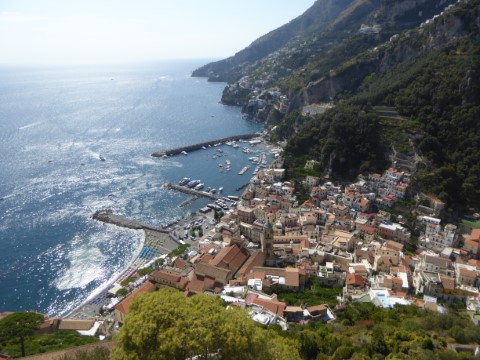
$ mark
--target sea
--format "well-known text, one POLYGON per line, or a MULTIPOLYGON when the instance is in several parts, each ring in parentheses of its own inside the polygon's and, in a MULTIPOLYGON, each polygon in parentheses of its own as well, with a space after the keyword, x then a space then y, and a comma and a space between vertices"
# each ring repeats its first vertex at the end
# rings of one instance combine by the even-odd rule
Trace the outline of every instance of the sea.
POLYGON ((142 247, 144 233, 95 222, 90 218, 97 209, 111 209, 117 213, 155 225, 163 225, 197 210, 207 204, 206 200, 199 200, 184 208, 179 207, 189 196, 164 189, 165 182, 177 182, 184 177, 201 180, 207 186, 217 189, 223 185, 225 195, 240 195, 235 190, 252 176, 253 166, 243 175, 237 175, 252 155, 243 153, 240 148, 223 145, 167 158, 153 158, 152 152, 228 136, 250 133, 262 130, 260 125, 242 118, 239 108, 219 104, 225 84, 208 82, 203 78, 192 78, 191 71, 209 61, 183 61, 155 62, 131 65, 40 68, 0 67, 0 311, 37 311, 54 316, 65 315, 109 286, 121 272, 127 268, 142 247), (225 171, 225 160, 231 160, 231 171, 225 171))

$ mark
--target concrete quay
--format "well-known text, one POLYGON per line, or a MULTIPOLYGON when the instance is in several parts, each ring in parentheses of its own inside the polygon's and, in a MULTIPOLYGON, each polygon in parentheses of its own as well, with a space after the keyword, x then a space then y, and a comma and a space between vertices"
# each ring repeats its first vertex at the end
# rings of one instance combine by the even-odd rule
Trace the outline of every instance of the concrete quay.
POLYGON ((180 186, 175 184, 169 183, 165 183, 164 187, 169 190, 174 190, 187 194, 195 196, 200 197, 208 198, 213 200, 217 200, 221 198, 221 196, 220 196, 202 191, 198 191, 184 186, 180 186))
POLYGON ((163 229, 142 223, 138 221, 129 219, 123 216, 114 214, 112 210, 97 210, 92 216, 93 220, 97 220, 102 222, 111 224, 130 229, 139 230, 149 230, 166 234, 170 234, 168 230, 163 229))
POLYGON ((230 141, 244 140, 260 136, 256 133, 248 134, 232 136, 218 139, 185 146, 167 150, 155 152, 151 155, 154 157, 162 157, 166 156, 177 155, 183 152, 183 151, 188 152, 201 149, 203 147, 213 146, 213 145, 230 141))

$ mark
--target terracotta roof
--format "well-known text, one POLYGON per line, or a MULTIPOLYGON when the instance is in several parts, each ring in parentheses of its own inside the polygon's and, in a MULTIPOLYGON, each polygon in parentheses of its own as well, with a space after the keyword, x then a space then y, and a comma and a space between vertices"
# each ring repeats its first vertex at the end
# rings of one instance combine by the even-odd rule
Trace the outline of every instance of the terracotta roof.
POLYGON ((205 283, 201 277, 201 279, 196 276, 194 276, 192 280, 189 282, 187 286, 187 290, 194 293, 203 293, 206 287, 205 283))
POLYGON ((425 262, 441 268, 449 268, 451 264, 451 261, 448 259, 441 258, 436 256, 425 255, 425 262))
POLYGON ((253 299, 252 303, 262 307, 276 314, 281 317, 285 316, 284 315, 284 311, 287 305, 283 302, 269 300, 263 299, 257 297, 257 298, 253 299))
POLYGON ((473 278, 475 278, 477 277, 477 273, 474 271, 464 268, 460 268, 459 272, 461 276, 473 278))
POLYGON ((128 296, 115 306, 115 310, 116 310, 124 314, 128 314, 128 307, 131 301, 138 295, 142 293, 144 293, 151 292, 155 290, 155 286, 152 282, 148 281, 146 281, 139 287, 128 296))
POLYGON ((299 306, 286 306, 285 311, 284 309, 284 313, 287 312, 291 313, 294 312, 302 312, 303 314, 303 308, 299 306))
POLYGON ((265 272, 261 271, 253 271, 255 272, 251 272, 247 274, 246 273, 246 278, 249 279, 259 279, 263 280, 267 277, 266 276, 265 272))
POLYGON ((360 225, 359 228, 361 231, 371 234, 373 234, 375 232, 376 228, 372 226, 362 225, 360 225))
POLYGON ((210 263, 210 262, 214 257, 214 256, 208 253, 204 254, 202 254, 199 261, 205 263, 210 263))
POLYGON ((173 266, 177 268, 182 269, 183 269, 190 265, 189 264, 188 262, 178 257, 175 261, 174 260, 173 266))
POLYGON ((206 277, 210 277, 221 283, 226 284, 230 278, 231 272, 230 270, 218 267, 208 264, 201 262, 196 265, 195 269, 195 273, 206 277))
POLYGON ((263 265, 264 261, 264 253, 260 251, 256 251, 258 252, 253 253, 244 263, 237 273, 237 277, 241 277, 244 276, 252 270, 254 266, 259 266, 263 265))
POLYGON ((386 256, 381 256, 379 259, 382 261, 378 263, 381 264, 398 265, 399 263, 399 258, 396 256, 388 256, 384 255, 386 256))
POLYGON ((397 277, 392 277, 391 279, 393 284, 397 283, 395 284, 403 285, 403 280, 397 277))
POLYGON ((365 283, 363 278, 361 275, 357 274, 349 273, 346 278, 346 284, 349 285, 355 285, 360 287, 364 287, 365 283))
POLYGON ((387 248, 398 251, 402 251, 404 246, 404 245, 398 242, 391 240, 389 240, 385 242, 384 246, 387 248))
POLYGON ((300 282, 299 279, 299 269, 295 268, 286 268, 285 271, 285 282, 287 286, 291 286, 298 287, 300 282))
POLYGON ((366 265, 355 265, 351 267, 353 268, 355 272, 368 272, 366 267, 364 266, 366 265))
POLYGON ((216 255, 214 259, 210 261, 211 265, 231 270, 233 274, 237 272, 250 255, 247 249, 241 248, 236 244, 231 246, 223 249, 216 255))
POLYGON ((474 248, 478 248, 480 247, 480 243, 478 239, 474 239, 468 238, 465 241, 465 245, 467 245, 474 248))
POLYGON ((445 276, 440 276, 443 288, 449 290, 454 290, 455 288, 455 281, 453 278, 445 276))
POLYGON ((408 294, 404 292, 400 291, 393 291, 392 289, 392 293, 396 296, 398 297, 405 298, 405 300, 408 296, 408 294))
POLYGON ((467 239, 468 240, 475 240, 479 241, 480 239, 480 229, 473 229, 470 235, 467 239))
POLYGON ((153 271, 150 275, 150 276, 153 281, 159 282, 164 281, 176 283, 180 280, 180 276, 181 275, 170 272, 164 269, 162 269, 157 271, 153 271))
POLYGON ((245 303, 248 305, 252 304, 254 299, 258 298, 258 295, 254 293, 248 292, 248 293, 245 299, 245 303))
POLYGON ((469 259, 468 261, 468 265, 474 266, 478 269, 480 269, 480 261, 475 259, 469 259))

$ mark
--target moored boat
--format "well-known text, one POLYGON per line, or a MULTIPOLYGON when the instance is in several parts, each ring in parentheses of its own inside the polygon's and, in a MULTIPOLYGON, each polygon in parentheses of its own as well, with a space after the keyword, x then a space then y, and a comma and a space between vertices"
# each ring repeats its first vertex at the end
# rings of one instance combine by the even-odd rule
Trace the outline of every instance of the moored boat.
POLYGON ((178 184, 181 186, 186 185, 190 180, 190 178, 186 177, 184 177, 184 178, 180 180, 178 184))

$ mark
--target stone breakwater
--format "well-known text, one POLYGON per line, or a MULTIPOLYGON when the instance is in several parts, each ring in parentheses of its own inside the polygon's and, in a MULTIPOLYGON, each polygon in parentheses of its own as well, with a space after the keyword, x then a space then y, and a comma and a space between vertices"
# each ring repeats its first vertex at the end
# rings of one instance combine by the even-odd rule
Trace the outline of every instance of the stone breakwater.
POLYGON ((259 136, 259 134, 253 133, 254 134, 249 134, 233 136, 218 139, 185 146, 167 150, 161 151, 156 152, 151 155, 154 157, 162 157, 166 156, 177 155, 183 152, 188 152, 201 149, 203 147, 213 146, 217 144, 231 141, 244 140, 253 138, 259 136))
POLYGON ((164 187, 169 190, 173 190, 187 194, 199 197, 210 198, 208 199, 216 200, 221 199, 221 196, 202 191, 199 191, 182 186, 176 185, 171 183, 167 183, 163 185, 165 186, 164 187))
POLYGON ((108 210, 98 210, 92 215, 92 219, 111 224, 121 227, 137 230, 149 230, 166 234, 169 234, 169 231, 164 229, 142 223, 136 220, 129 219, 123 216, 114 214, 112 210, 106 209, 108 210))

